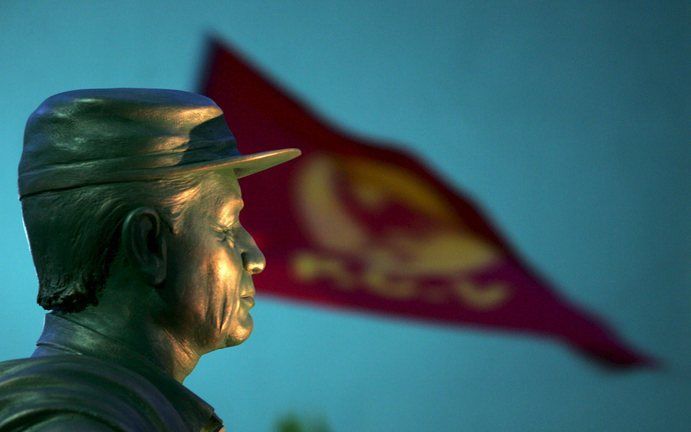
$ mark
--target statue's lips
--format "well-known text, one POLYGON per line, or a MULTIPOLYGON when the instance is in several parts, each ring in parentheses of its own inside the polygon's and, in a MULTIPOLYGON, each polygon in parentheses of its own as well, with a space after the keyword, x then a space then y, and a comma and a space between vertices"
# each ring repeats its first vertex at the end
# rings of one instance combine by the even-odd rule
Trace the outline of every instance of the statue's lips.
POLYGON ((254 297, 250 296, 246 296, 248 297, 243 297, 242 296, 241 301, 249 307, 253 307, 255 303, 254 297))
POLYGON ((246 292, 241 294, 241 300, 245 303, 249 305, 250 307, 254 306, 255 302, 254 298, 255 292, 254 288, 252 288, 252 289, 246 292))

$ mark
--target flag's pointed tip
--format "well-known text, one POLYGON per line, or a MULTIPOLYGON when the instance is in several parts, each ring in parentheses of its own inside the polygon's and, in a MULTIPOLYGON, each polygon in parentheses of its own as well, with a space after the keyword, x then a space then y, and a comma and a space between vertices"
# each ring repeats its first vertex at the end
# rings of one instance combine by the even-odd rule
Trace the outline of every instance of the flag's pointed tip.
POLYGON ((664 364, 656 359, 648 358, 639 358, 632 361, 624 363, 612 363, 608 364, 609 369, 619 371, 627 371, 643 369, 656 370, 664 369, 664 364))
POLYGON ((198 93, 206 95, 208 88, 207 88, 214 64, 221 52, 230 52, 235 53, 235 51, 224 39, 218 32, 211 30, 206 30, 204 37, 204 43, 202 59, 198 71, 196 83, 198 93))
POLYGON ((615 350, 607 349, 604 352, 599 350, 594 351, 586 349, 581 349, 585 354, 595 360, 602 366, 607 369, 618 370, 629 370, 642 368, 655 369, 663 368, 662 362, 655 358, 635 351, 625 347, 621 347, 615 350))
POLYGON ((208 30, 205 34, 204 38, 205 40, 205 49, 208 54, 207 58, 217 53, 222 52, 230 53, 233 57, 240 58, 244 58, 241 50, 240 50, 226 38, 216 31, 212 30, 208 30))
POLYGON ((664 364, 660 360, 655 358, 643 355, 639 355, 636 360, 629 364, 632 367, 640 367, 652 369, 664 369, 664 364))
POLYGON ((630 369, 637 368, 645 368, 656 369, 660 367, 661 365, 659 361, 655 359, 644 356, 638 355, 635 357, 627 360, 616 364, 617 366, 630 369))
POLYGON ((226 45, 222 36, 217 32, 213 30, 207 30, 204 34, 204 38, 208 46, 215 47, 222 47, 226 45))

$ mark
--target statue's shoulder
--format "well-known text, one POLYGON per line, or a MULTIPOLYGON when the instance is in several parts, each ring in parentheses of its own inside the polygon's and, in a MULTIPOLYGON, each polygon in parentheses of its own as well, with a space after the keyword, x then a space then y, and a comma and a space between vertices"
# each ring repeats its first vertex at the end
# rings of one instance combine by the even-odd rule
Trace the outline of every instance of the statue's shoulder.
POLYGON ((52 355, 44 357, 22 359, 0 362, 0 431, 23 430, 43 422, 50 422, 59 417, 68 415, 102 423, 105 430, 126 431, 150 431, 187 430, 176 409, 155 386, 142 376, 122 366, 95 358, 81 355, 52 355))

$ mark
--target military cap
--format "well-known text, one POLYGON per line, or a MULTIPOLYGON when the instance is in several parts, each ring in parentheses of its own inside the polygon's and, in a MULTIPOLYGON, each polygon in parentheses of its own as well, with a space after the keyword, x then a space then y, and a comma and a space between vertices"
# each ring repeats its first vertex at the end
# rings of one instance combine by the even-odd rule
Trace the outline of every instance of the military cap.
POLYGON ((161 179, 172 175, 214 169, 231 169, 239 179, 297 157, 301 152, 296 149, 283 149, 243 155, 239 152, 236 140, 226 122, 221 109, 209 98, 189 92, 157 89, 114 88, 69 91, 49 97, 33 113, 28 120, 25 130, 23 151, 18 171, 19 194, 21 198, 43 192, 100 184, 161 179))

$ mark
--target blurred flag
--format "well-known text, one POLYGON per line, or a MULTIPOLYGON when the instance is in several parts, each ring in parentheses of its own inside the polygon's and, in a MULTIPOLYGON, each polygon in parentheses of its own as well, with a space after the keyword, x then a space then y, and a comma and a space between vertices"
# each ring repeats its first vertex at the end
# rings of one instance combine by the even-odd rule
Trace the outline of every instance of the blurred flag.
POLYGON ((243 193, 250 203, 242 213, 245 224, 267 256, 267 270, 258 277, 260 292, 337 307, 349 307, 375 312, 447 323, 535 333, 557 338, 588 355, 612 365, 627 366, 647 364, 649 360, 625 345, 616 335, 593 316, 567 303, 541 278, 528 268, 468 199, 448 185, 411 155, 384 143, 370 141, 351 135, 324 121, 250 65, 238 53, 217 41, 211 41, 201 92, 218 102, 244 153, 288 147, 300 148, 304 155, 293 162, 272 169, 271 175, 251 176, 242 180, 243 193))

